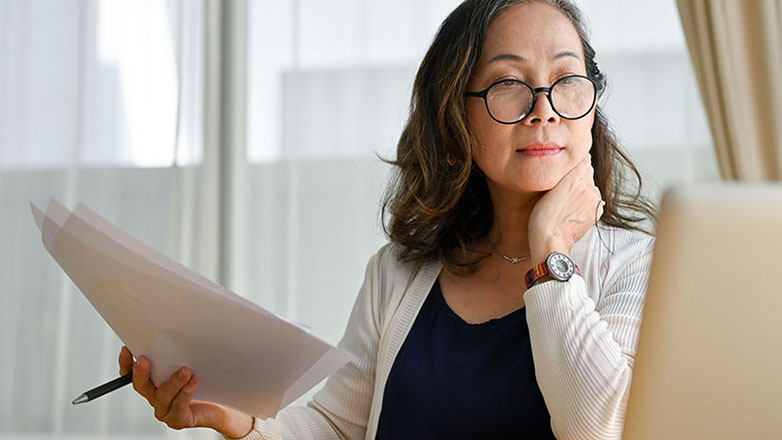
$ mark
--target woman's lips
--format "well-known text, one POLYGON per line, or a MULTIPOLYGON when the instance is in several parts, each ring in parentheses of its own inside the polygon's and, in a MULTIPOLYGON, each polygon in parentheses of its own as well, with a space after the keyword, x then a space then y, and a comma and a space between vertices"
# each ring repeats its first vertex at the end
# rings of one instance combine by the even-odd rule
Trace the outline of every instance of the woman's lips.
POLYGON ((535 149, 519 150, 518 152, 525 155, 530 156, 546 156, 553 155, 557 154, 562 151, 561 147, 560 149, 535 149))
POLYGON ((557 154, 563 150, 564 148, 555 143, 547 142, 543 143, 539 142, 535 142, 520 148, 516 152, 523 154, 527 156, 546 156, 553 155, 557 154))

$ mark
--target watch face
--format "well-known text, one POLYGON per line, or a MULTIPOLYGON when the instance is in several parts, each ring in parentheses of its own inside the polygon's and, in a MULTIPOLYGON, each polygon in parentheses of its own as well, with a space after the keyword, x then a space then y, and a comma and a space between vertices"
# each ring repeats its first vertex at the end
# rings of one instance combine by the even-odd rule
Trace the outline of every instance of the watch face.
POLYGON ((571 278, 575 271, 575 267, 571 259, 565 255, 560 253, 553 253, 547 262, 549 271, 553 277, 561 281, 566 281, 571 278))

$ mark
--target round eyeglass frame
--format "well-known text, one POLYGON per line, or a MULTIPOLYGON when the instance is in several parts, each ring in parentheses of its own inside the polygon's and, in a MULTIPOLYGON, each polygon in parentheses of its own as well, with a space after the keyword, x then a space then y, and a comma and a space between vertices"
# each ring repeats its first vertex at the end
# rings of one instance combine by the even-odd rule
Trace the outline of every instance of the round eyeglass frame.
POLYGON ((501 124, 510 125, 520 122, 526 118, 533 110, 537 102, 537 95, 542 92, 545 93, 551 107, 554 112, 563 119, 570 120, 576 120, 585 117, 594 108, 597 96, 597 88, 593 80, 587 76, 575 74, 563 77, 557 80, 549 87, 544 87, 534 88, 529 84, 523 81, 515 79, 503 79, 495 82, 482 91, 476 92, 465 92, 464 95, 468 97, 478 97, 483 99, 488 113, 492 119, 501 124), (508 122, 500 120, 493 115, 489 107, 487 96, 490 90, 497 85, 508 81, 510 81, 522 84, 532 91, 532 102, 526 114, 515 121, 508 122), (561 114, 555 107, 551 98, 551 91, 559 82, 576 77, 588 80, 592 84, 594 93, 592 102, 588 109, 582 115, 575 117, 568 117, 561 114))

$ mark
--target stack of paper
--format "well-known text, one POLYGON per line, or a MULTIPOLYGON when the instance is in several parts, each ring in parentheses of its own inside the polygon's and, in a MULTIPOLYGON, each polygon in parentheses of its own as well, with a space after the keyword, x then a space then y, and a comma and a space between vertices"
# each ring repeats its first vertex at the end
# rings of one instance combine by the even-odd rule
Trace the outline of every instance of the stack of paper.
POLYGON ((352 359, 349 354, 318 339, 300 327, 279 317, 181 265, 142 243, 81 204, 71 212, 52 198, 45 212, 32 205, 33 214, 45 247, 107 323, 136 356, 145 355, 152 363, 151 377, 154 384, 164 383, 180 366, 187 366, 200 376, 201 382, 194 398, 226 405, 256 416, 271 417, 352 359))

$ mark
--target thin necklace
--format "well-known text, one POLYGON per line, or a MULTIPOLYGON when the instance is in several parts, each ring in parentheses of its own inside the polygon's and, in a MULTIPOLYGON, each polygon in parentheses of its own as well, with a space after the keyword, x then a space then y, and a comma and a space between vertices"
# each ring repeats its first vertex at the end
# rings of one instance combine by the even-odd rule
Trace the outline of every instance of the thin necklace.
POLYGON ((497 253, 502 256, 505 260, 510 262, 511 264, 515 264, 525 260, 529 260, 530 256, 520 257, 512 257, 508 256, 501 252, 497 249, 496 245, 493 244, 492 246, 497 253))

